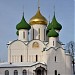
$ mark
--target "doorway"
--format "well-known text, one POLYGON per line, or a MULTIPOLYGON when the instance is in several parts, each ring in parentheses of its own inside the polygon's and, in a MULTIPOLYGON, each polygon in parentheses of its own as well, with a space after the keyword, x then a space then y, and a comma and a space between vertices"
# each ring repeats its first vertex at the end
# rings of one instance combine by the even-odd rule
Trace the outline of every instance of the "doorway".
POLYGON ((45 75, 46 71, 45 68, 41 67, 38 67, 38 69, 37 67, 35 71, 36 75, 45 75))

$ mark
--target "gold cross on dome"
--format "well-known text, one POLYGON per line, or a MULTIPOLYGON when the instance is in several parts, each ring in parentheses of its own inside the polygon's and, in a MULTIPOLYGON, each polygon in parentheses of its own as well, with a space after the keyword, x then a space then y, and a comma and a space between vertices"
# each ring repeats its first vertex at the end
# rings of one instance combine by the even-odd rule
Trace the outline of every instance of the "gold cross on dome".
POLYGON ((38 10, 40 7, 40 0, 38 0, 38 10))

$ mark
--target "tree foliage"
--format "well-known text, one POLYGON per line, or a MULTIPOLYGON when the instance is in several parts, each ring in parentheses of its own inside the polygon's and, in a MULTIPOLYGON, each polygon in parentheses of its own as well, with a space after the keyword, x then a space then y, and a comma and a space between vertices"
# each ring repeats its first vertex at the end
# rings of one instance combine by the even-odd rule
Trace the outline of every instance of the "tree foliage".
POLYGON ((74 66, 75 62, 75 42, 74 41, 70 41, 70 42, 66 44, 66 52, 69 52, 71 54, 72 58, 73 70, 74 75, 75 74, 75 70, 74 66))
POLYGON ((75 42, 74 41, 70 41, 70 42, 66 44, 65 49, 66 47, 66 52, 69 52, 73 57, 75 53, 75 42))

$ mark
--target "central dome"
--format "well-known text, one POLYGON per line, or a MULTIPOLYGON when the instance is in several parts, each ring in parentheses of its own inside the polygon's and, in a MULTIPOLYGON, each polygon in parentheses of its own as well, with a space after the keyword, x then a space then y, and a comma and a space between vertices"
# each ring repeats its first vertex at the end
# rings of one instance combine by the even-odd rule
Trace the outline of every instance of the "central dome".
POLYGON ((41 15, 43 14, 40 13, 40 9, 38 9, 37 13, 30 19, 29 24, 31 25, 38 24, 47 25, 47 21, 45 17, 41 15))

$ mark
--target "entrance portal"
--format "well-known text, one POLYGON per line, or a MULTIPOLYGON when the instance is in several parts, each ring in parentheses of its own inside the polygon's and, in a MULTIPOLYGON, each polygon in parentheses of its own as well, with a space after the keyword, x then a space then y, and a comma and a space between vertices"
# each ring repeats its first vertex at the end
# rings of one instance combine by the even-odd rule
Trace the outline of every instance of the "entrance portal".
POLYGON ((35 73, 37 75, 46 75, 46 71, 45 68, 41 67, 37 67, 39 68, 36 68, 35 73))
POLYGON ((37 70, 37 75, 41 75, 41 70, 39 70, 41 69, 37 70))

